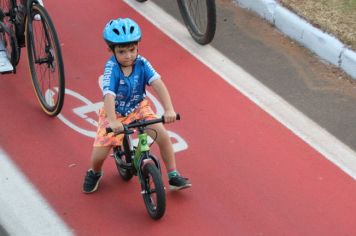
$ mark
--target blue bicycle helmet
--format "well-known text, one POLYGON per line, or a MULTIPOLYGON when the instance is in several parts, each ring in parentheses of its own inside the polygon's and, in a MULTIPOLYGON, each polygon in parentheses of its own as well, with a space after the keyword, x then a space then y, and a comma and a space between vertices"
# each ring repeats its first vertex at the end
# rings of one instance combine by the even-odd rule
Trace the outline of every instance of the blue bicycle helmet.
POLYGON ((115 20, 111 20, 105 27, 103 33, 103 37, 107 44, 111 47, 118 44, 122 44, 140 41, 141 37, 141 32, 140 28, 136 22, 128 18, 122 19, 124 18, 119 18, 115 20))

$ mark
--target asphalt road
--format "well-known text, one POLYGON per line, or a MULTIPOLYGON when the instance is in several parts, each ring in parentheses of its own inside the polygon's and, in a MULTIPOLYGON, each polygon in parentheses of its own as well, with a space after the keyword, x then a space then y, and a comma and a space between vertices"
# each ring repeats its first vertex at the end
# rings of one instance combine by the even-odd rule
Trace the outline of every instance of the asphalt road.
MULTIPOLYGON (((336 68, 325 63, 305 49, 284 36, 266 22, 253 13, 238 7, 230 0, 217 0, 217 32, 211 45, 242 67, 262 83, 279 95, 296 108, 328 131, 349 147, 356 151, 356 82, 336 68)), ((159 0, 149 0, 154 2, 174 17, 181 21, 177 5, 171 1, 159 0)))

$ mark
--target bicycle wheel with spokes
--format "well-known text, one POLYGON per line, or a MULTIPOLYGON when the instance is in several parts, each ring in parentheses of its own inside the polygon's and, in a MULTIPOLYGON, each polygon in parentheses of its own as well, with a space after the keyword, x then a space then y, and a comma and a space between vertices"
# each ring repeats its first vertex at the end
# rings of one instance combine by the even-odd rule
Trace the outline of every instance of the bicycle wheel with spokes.
POLYGON ((149 162, 143 166, 143 171, 142 169, 143 174, 141 183, 142 189, 142 194, 145 204, 147 210, 150 217, 156 220, 160 219, 164 215, 165 211, 166 201, 165 191, 161 175, 159 170, 153 162, 149 162))
POLYGON ((194 40, 200 44, 204 45, 210 43, 213 39, 215 34, 216 26, 216 9, 215 0, 177 0, 180 12, 185 24, 194 40))
POLYGON ((53 23, 44 7, 38 4, 32 4, 31 9, 26 18, 26 44, 28 56, 28 61, 32 80, 36 95, 44 111, 50 116, 55 116, 60 113, 64 102, 65 84, 64 66, 59 42, 53 23))

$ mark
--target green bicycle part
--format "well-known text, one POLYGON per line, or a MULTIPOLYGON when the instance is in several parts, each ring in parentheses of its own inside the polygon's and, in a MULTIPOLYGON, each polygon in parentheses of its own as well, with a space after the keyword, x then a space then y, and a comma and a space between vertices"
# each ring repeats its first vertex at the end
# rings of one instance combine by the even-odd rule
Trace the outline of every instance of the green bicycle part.
POLYGON ((138 145, 135 153, 134 160, 134 165, 136 170, 139 170, 139 161, 142 154, 142 153, 147 152, 151 149, 150 148, 148 144, 148 137, 147 133, 143 133, 138 135, 138 145))

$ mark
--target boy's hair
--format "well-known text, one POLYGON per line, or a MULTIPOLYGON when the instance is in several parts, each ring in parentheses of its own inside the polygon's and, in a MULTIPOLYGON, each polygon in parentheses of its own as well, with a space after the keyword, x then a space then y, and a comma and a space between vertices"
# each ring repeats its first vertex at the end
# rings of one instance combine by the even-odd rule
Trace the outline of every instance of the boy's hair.
POLYGON ((114 52, 115 47, 128 48, 135 45, 139 45, 138 44, 137 40, 136 42, 131 42, 118 44, 112 45, 111 44, 110 49, 114 52))

